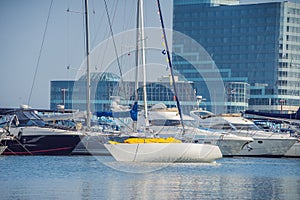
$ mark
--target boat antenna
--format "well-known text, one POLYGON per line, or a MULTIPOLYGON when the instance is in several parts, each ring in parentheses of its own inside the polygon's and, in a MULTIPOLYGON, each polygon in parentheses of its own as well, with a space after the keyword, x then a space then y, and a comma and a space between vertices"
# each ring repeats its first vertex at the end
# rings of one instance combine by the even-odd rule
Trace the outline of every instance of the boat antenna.
POLYGON ((86 87, 87 85, 86 99, 87 103, 86 104, 87 113, 86 122, 88 130, 90 129, 91 124, 90 119, 91 121, 90 103, 90 91, 91 87, 90 80, 90 69, 89 58, 90 54, 89 45, 89 23, 88 6, 88 0, 85 0, 85 18, 86 36, 86 54, 87 58, 86 59, 87 74, 86 87))
POLYGON ((174 74, 172 65, 171 60, 171 58, 167 41, 165 29, 164 23, 163 19, 162 14, 160 3, 160 2, 161 1, 157 0, 158 12, 160 19, 163 35, 163 37, 166 49, 167 58, 170 69, 171 74, 172 78, 174 93, 174 97, 175 97, 178 110, 180 116, 181 124, 183 128, 183 135, 185 132, 185 128, 184 126, 182 113, 180 103, 178 98, 176 85, 175 82, 174 74))

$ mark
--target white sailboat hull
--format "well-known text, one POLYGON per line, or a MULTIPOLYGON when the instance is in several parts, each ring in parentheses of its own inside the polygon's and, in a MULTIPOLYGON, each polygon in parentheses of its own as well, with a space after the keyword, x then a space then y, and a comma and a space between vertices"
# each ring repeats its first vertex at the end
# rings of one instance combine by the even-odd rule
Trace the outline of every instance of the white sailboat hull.
POLYGON ((134 162, 161 162, 165 163, 178 162, 193 162, 207 163, 212 162, 218 159, 222 158, 222 154, 218 146, 214 145, 207 144, 185 143, 138 143, 134 144, 121 143, 117 144, 104 144, 107 149, 117 161, 134 162))

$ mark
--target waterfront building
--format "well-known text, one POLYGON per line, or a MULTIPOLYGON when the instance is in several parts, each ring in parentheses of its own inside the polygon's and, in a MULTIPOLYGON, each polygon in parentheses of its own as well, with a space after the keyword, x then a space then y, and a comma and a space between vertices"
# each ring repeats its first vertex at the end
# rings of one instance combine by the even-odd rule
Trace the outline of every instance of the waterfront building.
MULTIPOLYGON (((70 80, 63 80, 51 81, 50 98, 50 109, 56 109, 58 105, 63 105, 65 109, 74 109, 83 111, 86 110, 86 76, 82 76, 78 81, 70 80)), ((94 111, 109 109, 108 104, 110 103, 109 100, 113 92, 113 90, 117 85, 119 81, 119 77, 113 74, 109 73, 92 73, 90 77, 91 77, 91 104, 94 111)))
MULTIPOLYGON (((110 110, 112 101, 116 99, 116 97, 120 98, 120 104, 126 106, 132 105, 134 101, 134 97, 135 83, 132 81, 121 81, 118 75, 110 73, 91 73, 91 111, 106 111, 110 110)), ((82 76, 78 81, 71 80, 51 81, 50 109, 56 109, 58 105, 63 105, 67 109, 86 110, 86 76, 82 76)), ((155 82, 150 82, 146 84, 148 106, 150 107, 158 103, 163 103, 168 107, 175 107, 176 103, 174 99, 173 87, 169 77, 162 76, 155 82)), ((182 105, 182 110, 187 113, 196 106, 196 98, 193 85, 193 82, 180 80, 179 77, 175 77, 178 95, 178 97, 182 105)), ((144 105, 143 98, 143 92, 142 83, 139 83, 140 86, 138 90, 139 102, 140 106, 144 105)))
MULTIPOLYGON (((211 66, 216 66, 224 84, 224 100, 223 104, 227 111, 230 112, 247 109, 263 111, 282 112, 294 111, 298 109, 300 101, 300 4, 285 1, 281 2, 246 4, 239 4, 239 0, 174 0, 173 9, 173 30, 183 33, 195 40, 205 49, 212 59, 211 66), (235 90, 244 93, 245 98, 239 98, 240 102, 231 101, 232 99, 228 93, 226 87, 238 86, 235 90), (249 102, 244 102, 247 98, 247 90, 250 94, 249 102), (237 89, 243 85, 243 90, 237 89), (250 86, 250 90, 246 89, 250 86)), ((177 55, 173 53, 173 61, 174 67, 188 80, 193 81, 198 94, 207 99, 206 105, 211 105, 211 100, 212 92, 207 89, 207 81, 215 81, 214 78, 205 75, 216 70, 216 67, 199 67, 200 75, 196 76, 192 69, 193 57, 190 57, 188 62, 181 58, 177 55)), ((182 45, 183 41, 173 36, 173 52, 182 45)), ((192 48, 183 53, 191 55, 194 53, 192 48)))

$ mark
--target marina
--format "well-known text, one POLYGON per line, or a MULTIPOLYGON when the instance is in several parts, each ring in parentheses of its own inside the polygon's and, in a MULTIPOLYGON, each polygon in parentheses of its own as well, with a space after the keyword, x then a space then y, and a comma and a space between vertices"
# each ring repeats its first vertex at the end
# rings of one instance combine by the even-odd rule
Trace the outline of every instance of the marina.
POLYGON ((223 158, 212 164, 174 163, 169 164, 147 163, 130 163, 116 162, 112 157, 102 156, 14 156, 7 157, 3 155, 0 159, 0 180, 6 185, 1 187, 1 199, 11 200, 16 199, 169 199, 273 199, 296 200, 300 195, 300 159, 280 158, 223 158))
MULTIPOLYGON (((271 3, 240 4, 240 0, 195 0, 191 1, 173 0, 170 5, 165 1, 93 1, 84 0, 80 2, 54 5, 52 0, 49 5, 45 22, 38 22, 45 25, 35 70, 32 63, 20 64, 33 74, 31 88, 23 93, 13 90, 13 83, 0 102, 0 179, 2 183, 0 199, 10 200, 19 199, 176 199, 300 199, 300 67, 299 44, 293 43, 300 40, 299 30, 300 4, 286 1, 271 3), (66 68, 60 56, 52 59, 49 44, 55 41, 45 36, 64 35, 52 32, 51 25, 54 30, 68 29, 60 42, 50 47, 66 57, 66 68), (44 79, 50 87, 48 99, 50 108, 37 109, 47 87, 38 79, 44 79), (76 61, 76 49, 83 49, 80 67, 76 61), (61 27, 55 24, 64 20, 68 21, 61 27), (42 63, 44 56, 53 61, 42 63), (51 69, 52 75, 46 73, 46 67, 51 69), (18 109, 16 102, 22 102, 18 109), (82 47, 77 47, 80 40, 82 47), (13 97, 16 92, 18 97, 13 97)), ((5 2, 8 8, 12 9, 16 5, 5 2)), ((16 74, 15 82, 24 80, 16 74)), ((5 60, 3 66, 14 67, 5 60)), ((25 53, 15 51, 20 58, 25 53)), ((7 80, 3 77, 3 87, 7 80)), ((35 18, 43 17, 31 14, 35 18)))

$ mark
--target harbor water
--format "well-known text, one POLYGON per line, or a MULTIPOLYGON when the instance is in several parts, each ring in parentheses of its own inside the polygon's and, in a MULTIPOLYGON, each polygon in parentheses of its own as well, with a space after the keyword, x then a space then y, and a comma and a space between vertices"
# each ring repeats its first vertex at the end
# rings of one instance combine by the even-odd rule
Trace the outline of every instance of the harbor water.
POLYGON ((1 199, 9 200, 24 199, 128 199, 223 199, 300 199, 300 159, 290 158, 223 158, 214 163, 209 164, 181 163, 162 164, 156 163, 128 163, 116 162, 111 156, 0 156, 1 199))

